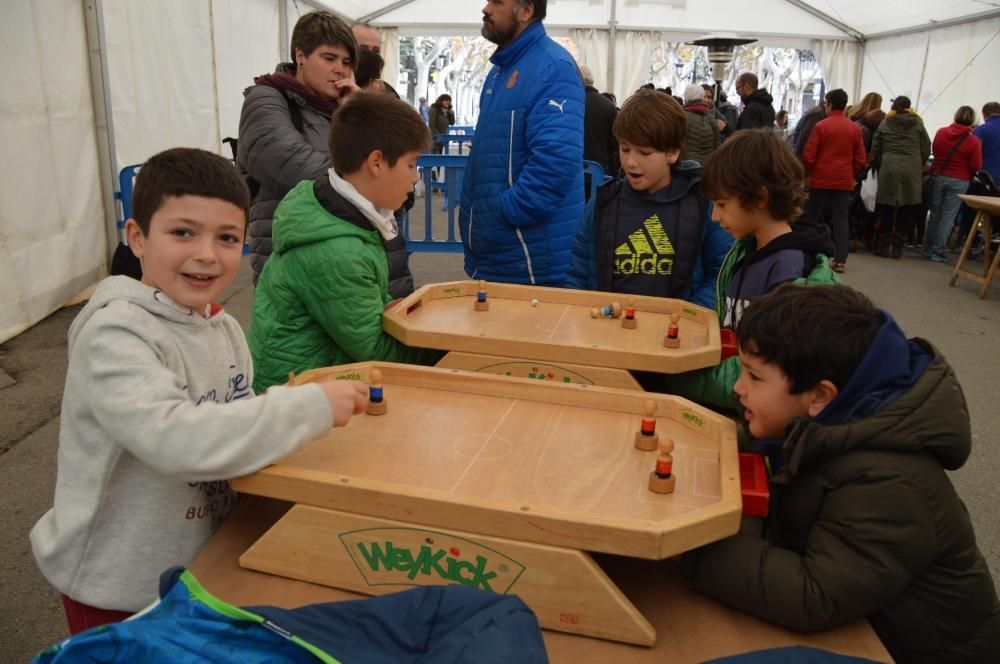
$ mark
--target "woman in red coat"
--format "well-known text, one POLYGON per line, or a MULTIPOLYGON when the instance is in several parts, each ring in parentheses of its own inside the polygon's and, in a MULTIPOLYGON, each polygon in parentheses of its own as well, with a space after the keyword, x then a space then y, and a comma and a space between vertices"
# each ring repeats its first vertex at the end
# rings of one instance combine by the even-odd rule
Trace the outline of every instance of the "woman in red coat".
POLYGON ((930 172, 935 177, 930 204, 930 212, 925 238, 925 257, 937 262, 944 261, 944 247, 953 227, 961 202, 959 195, 966 192, 972 175, 982 168, 982 148, 979 139, 970 133, 976 117, 974 110, 968 106, 961 106, 956 112, 952 124, 937 131, 933 143, 934 160, 930 172))

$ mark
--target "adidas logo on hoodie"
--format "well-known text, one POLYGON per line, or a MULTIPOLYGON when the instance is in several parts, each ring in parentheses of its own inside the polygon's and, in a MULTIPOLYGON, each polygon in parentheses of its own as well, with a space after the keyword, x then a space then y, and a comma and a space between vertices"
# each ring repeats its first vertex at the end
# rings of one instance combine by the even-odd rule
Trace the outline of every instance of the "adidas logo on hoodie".
POLYGON ((644 221, 643 226, 630 234, 627 240, 615 249, 614 275, 619 276, 645 275, 650 276, 667 276, 672 275, 675 250, 658 216, 655 214, 644 221))

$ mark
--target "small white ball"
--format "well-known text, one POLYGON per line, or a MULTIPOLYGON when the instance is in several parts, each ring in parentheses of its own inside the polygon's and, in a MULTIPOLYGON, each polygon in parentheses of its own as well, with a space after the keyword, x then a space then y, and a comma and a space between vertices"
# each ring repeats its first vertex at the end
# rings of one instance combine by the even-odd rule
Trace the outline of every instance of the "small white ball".
POLYGON ((531 306, 534 307, 538 305, 539 301, 538 299, 532 299, 531 302, 531 306))

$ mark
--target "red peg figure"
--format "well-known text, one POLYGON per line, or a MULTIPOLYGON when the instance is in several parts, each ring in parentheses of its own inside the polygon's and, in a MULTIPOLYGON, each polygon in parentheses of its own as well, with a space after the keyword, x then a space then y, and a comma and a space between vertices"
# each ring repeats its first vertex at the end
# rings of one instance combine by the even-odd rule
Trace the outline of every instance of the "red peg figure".
POLYGON ((648 400, 644 404, 643 414, 640 431, 636 432, 634 439, 635 448, 645 451, 653 451, 657 449, 659 437, 655 430, 656 422, 654 415, 657 407, 654 401, 648 400))
POLYGON ((649 482, 649 489, 654 492, 664 494, 673 492, 675 488, 675 477, 672 472, 673 468, 673 461, 672 452, 674 449, 674 443, 672 439, 665 437, 659 442, 659 453, 656 459, 656 463, 654 471, 650 473, 649 482))
POLYGON ((489 303, 487 297, 486 284, 486 280, 480 280, 479 283, 478 290, 475 302, 475 311, 489 311, 489 303))
POLYGON ((626 305, 623 311, 622 322, 622 327, 628 329, 635 329, 636 327, 635 311, 633 303, 630 300, 626 305))
POLYGON ((679 331, 679 314, 673 313, 670 316, 670 322, 663 340, 664 346, 668 348, 679 348, 680 344, 679 331))
POLYGON ((382 382, 382 375, 381 370, 377 368, 372 368, 369 375, 370 380, 369 397, 369 402, 366 408, 367 415, 384 415, 387 411, 387 403, 384 398, 382 382))

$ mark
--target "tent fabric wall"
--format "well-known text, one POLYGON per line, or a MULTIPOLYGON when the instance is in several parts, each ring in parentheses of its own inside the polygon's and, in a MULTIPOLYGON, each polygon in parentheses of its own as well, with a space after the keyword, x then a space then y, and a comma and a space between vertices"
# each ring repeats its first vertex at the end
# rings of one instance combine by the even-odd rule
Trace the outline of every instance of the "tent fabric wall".
POLYGON ((383 28, 380 30, 381 44, 381 54, 384 60, 382 79, 395 89, 398 85, 399 55, 399 37, 398 30, 394 28, 383 28))
POLYGON ((107 247, 83 7, 79 0, 50 0, 46 3, 18 0, 4 4, 4 21, 0 22, 0 50, 8 79, 0 100, 0 191, 0 343, 10 338, 40 320, 95 282, 105 268, 107 247))
POLYGON ((575 29, 570 31, 570 37, 576 45, 580 56, 580 64, 589 68, 594 78, 594 87, 601 91, 607 91, 608 31, 590 28, 588 29, 575 29))
POLYGON ((886 99, 884 106, 888 108, 888 100, 900 95, 908 96, 923 119, 932 139, 936 130, 951 123, 958 106, 968 105, 975 109, 978 120, 983 103, 1000 100, 1000 89, 997 85, 996 63, 1000 61, 1000 18, 917 33, 871 40, 865 46, 861 92, 877 91, 886 99))
POLYGON ((811 44, 811 48, 822 70, 826 88, 828 90, 840 88, 846 91, 852 103, 860 98, 857 88, 858 78, 858 62, 861 55, 860 45, 853 41, 841 40, 816 40, 811 44))

